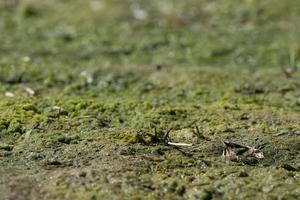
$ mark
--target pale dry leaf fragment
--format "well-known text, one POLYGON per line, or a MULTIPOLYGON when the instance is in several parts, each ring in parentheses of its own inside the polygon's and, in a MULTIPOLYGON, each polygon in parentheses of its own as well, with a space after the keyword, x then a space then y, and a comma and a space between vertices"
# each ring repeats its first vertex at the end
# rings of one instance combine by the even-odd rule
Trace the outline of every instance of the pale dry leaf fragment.
POLYGON ((25 62, 30 62, 31 60, 31 58, 27 56, 26 56, 21 59, 25 62))
POLYGON ((15 95, 11 92, 7 92, 9 91, 5 92, 5 96, 8 97, 14 97, 15 95))
POLYGON ((33 129, 31 129, 27 131, 24 136, 25 140, 28 140, 30 136, 33 131, 33 129))
POLYGON ((36 93, 33 89, 29 87, 25 87, 25 91, 31 96, 35 96, 36 93))
POLYGON ((91 84, 92 84, 94 80, 92 76, 88 73, 85 71, 84 71, 80 73, 80 76, 84 78, 86 82, 86 83, 91 84))
POLYGON ((28 140, 34 130, 38 128, 39 124, 37 124, 32 127, 32 128, 25 132, 24 136, 25 140, 28 140))
POLYGON ((51 109, 56 110, 62 110, 62 108, 58 106, 52 106, 51 109))
POLYGON ((137 4, 132 4, 130 7, 130 9, 135 19, 142 20, 146 19, 148 17, 148 13, 137 4))
POLYGON ((104 5, 102 1, 96 0, 90 0, 90 8, 94 11, 99 11, 103 9, 104 7, 104 5))
POLYGON ((192 144, 186 143, 177 143, 171 142, 167 142, 168 145, 176 146, 180 146, 187 147, 192 146, 192 144))

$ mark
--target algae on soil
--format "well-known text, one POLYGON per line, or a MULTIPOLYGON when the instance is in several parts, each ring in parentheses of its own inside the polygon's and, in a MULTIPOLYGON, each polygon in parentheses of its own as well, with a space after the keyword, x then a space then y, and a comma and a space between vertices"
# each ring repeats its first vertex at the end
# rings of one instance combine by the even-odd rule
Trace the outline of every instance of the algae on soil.
POLYGON ((13 1, 5 0, 0 2, 0 181, 0 199, 298 199, 300 195, 300 129, 299 116, 300 104, 299 95, 300 73, 295 69, 300 63, 300 8, 299 1, 290 0, 240 1, 177 0, 153 1, 126 0, 122 1, 96 0, 48 1, 27 0, 13 1), (222 143, 225 139, 258 148, 264 153, 265 159, 246 158, 236 163, 222 158, 222 143), (194 143, 191 147, 180 149, 167 146, 156 139, 171 129, 172 141, 194 143), (147 133, 144 138, 139 133, 147 133))

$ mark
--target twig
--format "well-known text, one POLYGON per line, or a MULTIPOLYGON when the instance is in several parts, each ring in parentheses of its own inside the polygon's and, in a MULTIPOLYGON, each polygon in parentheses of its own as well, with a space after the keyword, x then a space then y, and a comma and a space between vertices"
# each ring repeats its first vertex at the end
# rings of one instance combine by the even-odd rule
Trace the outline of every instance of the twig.
POLYGON ((186 143, 177 143, 171 142, 167 142, 168 145, 177 146, 187 147, 192 146, 192 144, 186 143))

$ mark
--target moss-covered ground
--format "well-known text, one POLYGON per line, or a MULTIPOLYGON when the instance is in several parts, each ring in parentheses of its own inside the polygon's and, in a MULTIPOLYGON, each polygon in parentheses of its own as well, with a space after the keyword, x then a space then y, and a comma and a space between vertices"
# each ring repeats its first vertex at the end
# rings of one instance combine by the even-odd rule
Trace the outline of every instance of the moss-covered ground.
POLYGON ((154 0, 150 1, 118 0, 1 0, 0 5, 0 199, 22 200, 33 199, 186 199, 300 199, 300 73, 297 69, 300 65, 300 2, 296 0, 229 0, 185 0, 154 0), (238 161, 222 158, 223 142, 226 140, 257 148, 263 152, 265 159, 246 157, 238 161), (161 139, 169 130, 172 142, 192 143, 191 147, 176 148, 165 144, 161 139))

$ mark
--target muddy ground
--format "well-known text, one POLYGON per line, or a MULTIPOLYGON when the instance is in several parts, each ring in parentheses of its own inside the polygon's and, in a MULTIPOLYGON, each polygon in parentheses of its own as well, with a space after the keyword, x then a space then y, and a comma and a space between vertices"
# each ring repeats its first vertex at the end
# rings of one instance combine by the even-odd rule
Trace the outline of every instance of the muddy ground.
POLYGON ((297 69, 300 65, 300 1, 288 0, 245 1, 171 0, 160 1, 100 0, 81 1, 77 0, 24 0, 16 1, 2 0, 0 7, 0 199, 22 200, 31 199, 200 199, 299 199, 300 193, 300 74, 297 69), (242 155, 240 159, 222 157, 225 140, 259 149, 264 155, 263 159, 242 155), (167 144, 164 136, 169 132, 170 142, 193 144, 187 147, 175 147, 167 144))

